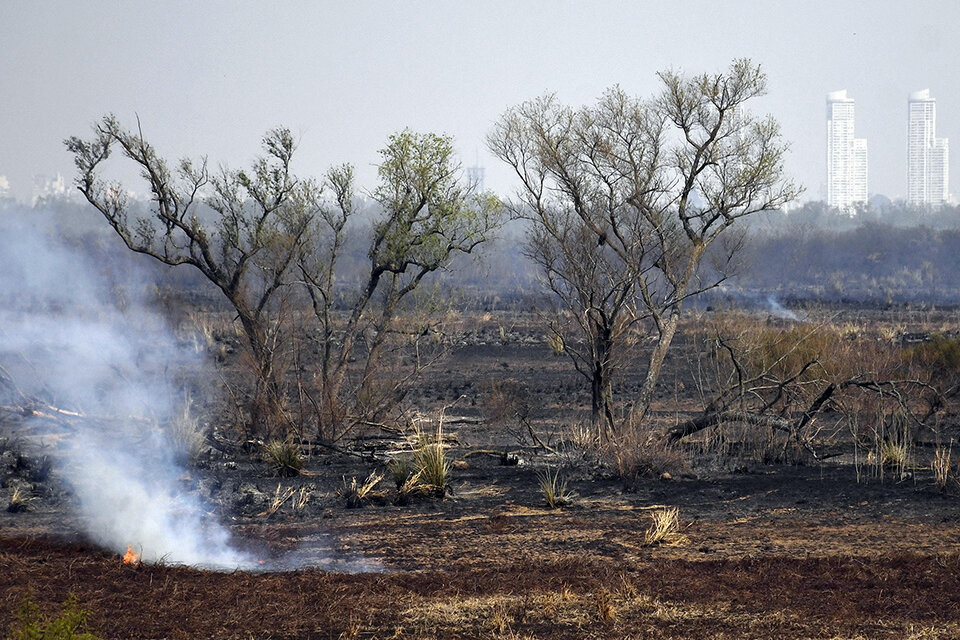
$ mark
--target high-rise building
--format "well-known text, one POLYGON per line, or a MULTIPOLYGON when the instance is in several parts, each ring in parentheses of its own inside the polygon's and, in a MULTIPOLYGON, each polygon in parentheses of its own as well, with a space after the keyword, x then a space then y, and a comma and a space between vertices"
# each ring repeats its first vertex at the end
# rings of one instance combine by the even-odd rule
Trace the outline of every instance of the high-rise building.
POLYGON ((484 187, 485 169, 481 166, 472 166, 466 168, 466 178, 471 187, 474 192, 479 194, 484 192, 484 187))
POLYGON ((865 203, 867 199, 867 139, 854 137, 855 111, 854 99, 848 97, 845 89, 827 94, 827 205, 850 213, 856 203, 865 203))
POLYGON ((936 100, 930 97, 929 88, 909 94, 908 104, 907 161, 907 202, 912 205, 939 206, 947 202, 949 185, 948 180, 948 139, 936 137, 936 100))

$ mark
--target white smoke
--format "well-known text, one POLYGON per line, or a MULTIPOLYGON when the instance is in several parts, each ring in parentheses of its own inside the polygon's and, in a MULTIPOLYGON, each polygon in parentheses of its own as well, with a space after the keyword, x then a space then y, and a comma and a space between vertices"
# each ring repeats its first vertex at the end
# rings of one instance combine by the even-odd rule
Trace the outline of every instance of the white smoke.
POLYGON ((203 366, 193 350, 180 345, 161 317, 144 304, 145 282, 128 271, 121 283, 106 283, 104 265, 92 264, 85 254, 34 230, 33 226, 9 219, 0 221, 0 362, 16 361, 33 379, 18 379, 24 390, 64 409, 80 412, 86 417, 70 421, 75 432, 66 440, 59 471, 74 491, 81 522, 92 541, 121 554, 130 546, 147 562, 160 561, 229 569, 257 566, 254 558, 231 547, 229 534, 198 496, 188 491, 181 479, 186 470, 178 464, 172 442, 159 427, 167 422, 175 399, 185 396, 178 386, 189 372, 203 366))
POLYGON ((800 317, 794 312, 782 306, 777 300, 774 295, 770 294, 766 299, 768 311, 772 316, 783 319, 794 321, 799 321, 800 317))

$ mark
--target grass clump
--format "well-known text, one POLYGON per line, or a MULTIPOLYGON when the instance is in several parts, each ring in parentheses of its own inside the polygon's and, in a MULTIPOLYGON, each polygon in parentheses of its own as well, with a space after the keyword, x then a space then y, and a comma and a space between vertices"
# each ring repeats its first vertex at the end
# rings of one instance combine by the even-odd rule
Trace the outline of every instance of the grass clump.
POLYGON ((277 474, 282 477, 294 477, 300 474, 302 467, 302 460, 300 448, 291 436, 283 440, 277 439, 267 442, 264 446, 264 455, 266 459, 272 466, 277 474))
POLYGON ((935 483, 941 490, 945 490, 951 477, 952 459, 951 461, 952 449, 952 440, 948 448, 938 447, 935 452, 934 457, 931 463, 931 470, 933 473, 935 483))
POLYGON ((558 509, 571 503, 573 495, 567 488, 567 479, 561 475, 559 468, 552 471, 548 468, 537 472, 537 477, 540 491, 546 505, 551 509, 558 509))
POLYGON ((192 399, 188 396, 182 406, 173 414, 168 423, 168 432, 176 451, 186 462, 191 462, 197 459, 203 450, 205 442, 205 433, 199 422, 199 418, 194 413, 192 399))
POLYGON ((392 457, 386 464, 387 471, 394 482, 396 489, 399 491, 415 473, 414 470, 413 460, 410 456, 403 455, 392 457))
POLYGON ((452 466, 444 446, 442 415, 436 433, 428 435, 418 430, 416 436, 416 446, 413 452, 413 466, 412 471, 423 491, 442 497, 446 494, 452 466))
POLYGON ((33 502, 37 500, 37 498, 30 496, 27 490, 20 486, 16 486, 13 491, 8 504, 7 511, 11 513, 22 513, 30 510, 33 502))
POLYGON ((644 534, 644 546, 680 546, 689 543, 689 538, 682 533, 679 520, 679 509, 676 507, 658 508, 651 512, 651 523, 644 534))
POLYGON ((425 488, 439 496, 443 496, 446 492, 448 485, 451 466, 442 443, 438 441, 424 444, 417 448, 413 454, 419 480, 425 488))
POLYGON ((345 499, 347 508, 357 508, 362 507, 369 498, 371 493, 376 486, 383 479, 383 475, 375 472, 370 473, 363 482, 358 482, 356 477, 352 477, 348 482, 345 476, 342 481, 342 485, 338 493, 341 497, 345 499))
POLYGON ((11 640, 100 640, 100 638, 89 631, 87 621, 88 613, 79 606, 72 596, 64 604, 60 611, 55 617, 44 615, 39 605, 29 598, 22 598, 14 615, 13 626, 7 637, 11 640))
POLYGON ((894 440, 882 441, 880 448, 880 463, 886 467, 902 467, 905 463, 907 458, 906 443, 894 440))

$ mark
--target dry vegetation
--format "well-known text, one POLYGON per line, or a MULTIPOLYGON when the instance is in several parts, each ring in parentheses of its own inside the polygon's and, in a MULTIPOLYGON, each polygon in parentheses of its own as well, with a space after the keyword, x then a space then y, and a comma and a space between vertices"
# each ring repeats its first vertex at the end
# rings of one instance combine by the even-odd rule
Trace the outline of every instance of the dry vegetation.
POLYGON ((495 567, 451 566, 445 571, 348 575, 311 570, 285 574, 218 574, 177 567, 123 565, 115 557, 88 547, 9 539, 0 541, 2 609, 11 611, 26 593, 25 581, 29 578, 37 605, 56 612, 71 592, 76 605, 89 613, 88 626, 104 638, 337 638, 341 637, 416 638, 443 637, 482 638, 599 638, 616 637, 695 638, 844 637, 946 639, 960 634, 957 574, 960 564, 956 555, 932 558, 901 554, 866 563, 856 559, 774 558, 691 562, 682 560, 622 563, 571 557, 558 561, 523 561, 495 567))
POLYGON ((213 301, 194 290, 167 292, 159 301, 185 346, 217 370, 147 372, 176 378, 183 401, 165 425, 143 419, 145 431, 163 433, 178 455, 176 490, 195 497, 259 562, 258 571, 212 572, 190 567, 131 562, 85 543, 70 482, 50 471, 49 459, 74 445, 81 425, 141 424, 137 416, 91 416, 56 404, 41 382, 30 395, 0 366, 0 426, 27 438, 1 441, 0 486, 9 505, 0 518, 0 627, 15 637, 48 637, 45 626, 60 624, 107 638, 837 638, 960 638, 959 470, 952 442, 960 437, 960 333, 953 310, 810 308, 770 315, 694 306, 723 281, 743 245, 726 230, 737 220, 781 206, 797 193, 780 164, 786 148, 774 121, 753 119, 742 105, 765 91, 764 73, 749 61, 736 61, 724 75, 661 74, 662 93, 646 101, 611 88, 595 106, 574 110, 546 96, 505 112, 488 142, 522 179, 521 201, 503 204, 461 178, 450 138, 406 131, 389 138, 369 211, 358 212, 352 167, 334 166, 319 182, 293 174, 294 136, 283 127, 266 133, 263 154, 247 172, 183 162, 175 172, 142 137, 106 116, 88 139, 70 138, 82 192, 127 247, 166 265, 189 265, 195 278, 223 295, 213 301), (440 280, 440 273, 493 237, 505 209, 529 223, 525 251, 546 279, 554 309, 539 296, 519 293, 512 307, 484 288, 472 298, 440 280), (150 184, 155 209, 143 220, 101 170, 111 148, 140 168, 150 184))

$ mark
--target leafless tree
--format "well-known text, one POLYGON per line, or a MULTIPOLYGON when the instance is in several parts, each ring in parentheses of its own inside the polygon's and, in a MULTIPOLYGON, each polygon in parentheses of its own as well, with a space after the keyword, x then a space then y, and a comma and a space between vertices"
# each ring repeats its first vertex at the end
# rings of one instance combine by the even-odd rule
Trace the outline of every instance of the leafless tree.
POLYGON ((172 170, 145 139, 139 127, 135 133, 123 128, 114 116, 107 116, 94 126, 94 135, 89 141, 73 136, 64 143, 73 154, 78 171, 76 185, 89 202, 98 210, 130 250, 148 255, 168 265, 190 265, 201 273, 222 292, 233 307, 244 331, 256 369, 257 385, 251 405, 252 423, 257 427, 268 427, 267 422, 277 417, 282 394, 274 367, 281 335, 277 314, 278 293, 291 283, 291 275, 305 237, 319 209, 319 187, 310 180, 299 180, 290 171, 296 145, 289 130, 280 127, 267 133, 262 140, 264 154, 255 161, 250 171, 226 169, 210 172, 206 159, 198 163, 184 159, 172 170), (151 207, 148 215, 138 217, 133 213, 123 184, 107 182, 102 176, 103 164, 115 149, 138 166, 150 189, 151 207), (209 206, 213 214, 203 210, 202 205, 209 206))
POLYGON ((786 148, 773 118, 755 119, 745 109, 745 104, 766 91, 766 78, 758 66, 739 59, 723 74, 688 76, 670 71, 659 73, 664 89, 649 101, 630 97, 617 87, 608 90, 596 105, 575 109, 561 105, 550 95, 507 110, 487 139, 491 150, 514 169, 521 183, 517 199, 509 205, 514 215, 530 221, 527 252, 540 266, 547 283, 577 322, 585 347, 569 351, 579 371, 592 381, 594 418, 615 432, 611 378, 629 336, 649 327, 651 347, 641 390, 633 400, 629 418, 634 425, 642 422, 653 401, 661 369, 677 328, 685 300, 719 284, 724 278, 723 264, 729 263, 740 249, 739 241, 728 242, 716 277, 706 277, 700 265, 707 248, 744 217, 777 208, 794 198, 799 190, 783 176, 782 158, 786 148))

